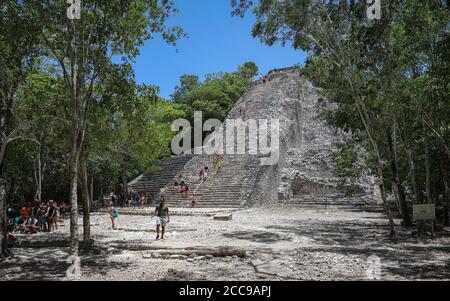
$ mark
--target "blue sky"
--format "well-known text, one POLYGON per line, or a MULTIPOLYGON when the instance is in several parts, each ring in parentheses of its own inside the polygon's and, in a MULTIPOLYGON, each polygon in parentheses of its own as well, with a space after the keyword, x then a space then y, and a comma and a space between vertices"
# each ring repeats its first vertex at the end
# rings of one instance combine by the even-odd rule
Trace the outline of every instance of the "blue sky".
POLYGON ((304 62, 305 54, 288 47, 282 47, 278 45, 271 47, 262 44, 258 39, 252 38, 251 29, 255 18, 250 14, 243 19, 238 17, 231 17, 231 9, 230 0, 176 0, 176 5, 179 10, 178 15, 170 20, 170 24, 181 26, 190 37, 178 41, 178 53, 175 47, 167 45, 158 37, 145 43, 141 50, 141 54, 136 60, 134 66, 137 82, 156 85, 161 88, 161 96, 168 99, 179 81, 179 77, 184 74, 195 74, 201 77, 208 73, 223 71, 234 71, 239 64, 248 61, 254 61, 263 73, 274 68, 287 67, 295 64, 304 62))

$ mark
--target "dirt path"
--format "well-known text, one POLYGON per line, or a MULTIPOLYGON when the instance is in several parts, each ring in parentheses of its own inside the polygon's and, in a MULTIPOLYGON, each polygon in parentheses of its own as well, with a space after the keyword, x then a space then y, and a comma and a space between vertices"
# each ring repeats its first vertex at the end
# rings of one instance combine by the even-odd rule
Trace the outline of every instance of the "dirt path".
MULTIPOLYGON (((182 210, 173 216, 164 241, 155 241, 154 221, 148 215, 122 215, 119 220, 119 230, 114 231, 110 229, 108 214, 96 213, 91 217, 93 238, 103 245, 145 245, 155 249, 193 248, 204 247, 212 248, 233 247, 246 250, 247 255, 244 259, 236 256, 221 257, 197 256, 187 257, 175 255, 165 259, 155 250, 135 251, 112 249, 108 253, 82 256, 82 280, 362 280, 367 279, 368 258, 380 258, 380 278, 386 280, 425 279, 450 279, 450 229, 445 229, 433 240, 425 238, 418 239, 408 230, 399 228, 399 238, 395 241, 389 240, 386 220, 381 212, 344 209, 309 209, 293 206, 278 206, 274 208, 258 208, 233 212, 233 221, 214 221, 207 210, 195 209, 184 215, 182 210)), ((16 257, 0 263, 0 279, 53 279, 64 280, 67 266, 67 248, 52 249, 48 248, 34 249, 15 249, 16 257)), ((67 220, 59 233, 51 234, 52 238, 67 237, 68 225, 67 220)), ((49 239, 49 234, 40 234, 26 239, 49 239)))

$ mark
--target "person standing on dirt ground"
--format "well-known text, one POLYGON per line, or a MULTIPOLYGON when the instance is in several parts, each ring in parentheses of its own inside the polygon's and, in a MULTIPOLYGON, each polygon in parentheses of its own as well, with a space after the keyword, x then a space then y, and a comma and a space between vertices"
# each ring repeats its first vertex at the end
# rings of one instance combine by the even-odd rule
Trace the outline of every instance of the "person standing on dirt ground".
POLYGON ((116 228, 115 219, 119 217, 119 213, 117 209, 114 207, 114 203, 112 202, 111 201, 109 211, 112 224, 112 229, 114 230, 118 229, 116 228))
POLYGON ((46 216, 48 220, 49 228, 49 232, 56 231, 58 230, 58 217, 57 208, 55 205, 53 200, 50 200, 48 203, 48 208, 46 214, 46 216))
POLYGON ((163 195, 161 195, 160 199, 160 203, 155 209, 155 210, 152 215, 156 216, 156 229, 157 235, 156 239, 158 240, 159 239, 160 227, 161 229, 161 239, 164 240, 164 237, 166 224, 170 222, 169 209, 167 205, 165 205, 165 199, 163 195))

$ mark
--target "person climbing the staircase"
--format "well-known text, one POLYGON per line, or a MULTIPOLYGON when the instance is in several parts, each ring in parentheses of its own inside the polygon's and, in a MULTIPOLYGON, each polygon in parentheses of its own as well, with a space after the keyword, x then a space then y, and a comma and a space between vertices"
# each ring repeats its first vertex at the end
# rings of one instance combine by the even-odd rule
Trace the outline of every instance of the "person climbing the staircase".
POLYGON ((183 181, 183 178, 181 174, 175 179, 174 185, 175 187, 180 186, 183 181))
POLYGON ((194 193, 193 196, 191 203, 191 207, 194 208, 196 207, 197 203, 197 199, 194 193))
POLYGON ((169 223, 170 222, 169 209, 167 205, 165 205, 165 198, 162 194, 161 196, 159 205, 155 208, 155 210, 152 214, 152 216, 156 216, 156 229, 157 235, 156 239, 158 240, 160 236, 160 228, 161 230, 161 239, 164 240, 165 229, 168 222, 169 223))
POLYGON ((207 180, 208 166, 204 167, 202 167, 199 172, 199 181, 202 183, 206 181, 207 180))
POLYGON ((188 198, 189 188, 187 184, 183 181, 181 183, 181 187, 179 192, 181 193, 181 197, 184 198, 188 198))
POLYGON ((203 180, 204 183, 207 179, 208 175, 208 171, 209 169, 207 165, 204 169, 203 180))
POLYGON ((202 182, 204 177, 205 170, 202 166, 199 171, 199 181, 202 182))
POLYGON ((221 153, 216 152, 214 162, 214 168, 218 171, 220 171, 222 167, 222 163, 223 155, 219 154, 221 153))

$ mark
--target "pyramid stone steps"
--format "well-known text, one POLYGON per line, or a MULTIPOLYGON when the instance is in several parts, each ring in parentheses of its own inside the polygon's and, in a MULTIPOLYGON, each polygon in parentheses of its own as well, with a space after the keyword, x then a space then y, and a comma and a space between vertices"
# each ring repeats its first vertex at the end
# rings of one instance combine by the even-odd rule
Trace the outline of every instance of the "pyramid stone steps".
POLYGON ((147 172, 129 183, 130 188, 140 194, 144 194, 150 199, 154 199, 159 193, 161 188, 172 182, 177 175, 179 171, 183 169, 185 165, 192 157, 192 155, 184 155, 180 156, 174 156, 167 158, 161 160, 156 166, 156 170, 151 172, 147 172))

